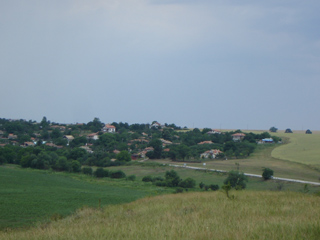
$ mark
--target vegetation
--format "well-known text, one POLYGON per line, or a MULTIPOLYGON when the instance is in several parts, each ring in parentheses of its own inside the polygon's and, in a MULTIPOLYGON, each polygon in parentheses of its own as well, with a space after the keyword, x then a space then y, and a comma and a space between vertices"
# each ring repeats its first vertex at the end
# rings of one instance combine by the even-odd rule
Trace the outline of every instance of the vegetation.
POLYGON ((233 193, 234 197, 232 201, 228 200, 225 195, 220 192, 187 193, 167 195, 141 199, 127 204, 107 206, 101 210, 90 208, 83 208, 65 219, 54 221, 50 224, 42 224, 30 229, 5 232, 0 232, 0 239, 16 240, 59 239, 179 239, 276 239, 318 239, 320 232, 319 218, 320 204, 320 198, 315 196, 301 193, 283 192, 262 192, 238 191, 233 193))
POLYGON ((268 180, 272 178, 274 173, 272 169, 268 168, 263 168, 263 171, 262 176, 264 180, 268 180))
POLYGON ((248 182, 248 177, 243 174, 245 173, 241 173, 238 171, 231 171, 228 173, 228 177, 225 179, 224 184, 230 184, 231 187, 236 189, 238 190, 245 189, 246 187, 246 182, 248 182))

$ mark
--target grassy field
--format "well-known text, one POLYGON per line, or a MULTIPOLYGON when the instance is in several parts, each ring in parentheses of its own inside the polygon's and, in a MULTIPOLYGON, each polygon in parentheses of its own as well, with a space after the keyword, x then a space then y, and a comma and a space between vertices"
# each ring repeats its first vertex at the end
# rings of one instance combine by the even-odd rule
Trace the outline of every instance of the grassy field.
POLYGON ((141 199, 127 204, 108 206, 101 210, 88 208, 82 209, 71 216, 64 219, 47 224, 43 224, 27 230, 18 230, 6 232, 0 232, 0 239, 16 240, 20 239, 27 240, 62 239, 136 239, 206 239, 266 239, 271 240, 282 239, 319 239, 320 233, 320 223, 319 219, 320 205, 320 197, 300 193, 286 192, 269 192, 235 191, 230 193, 236 197, 232 200, 228 199, 223 192, 190 193, 167 195, 141 199))
POLYGON ((80 174, 59 173, 41 170, 21 169, 15 166, 6 165, 0 167, 0 229, 25 226, 29 226, 38 221, 45 221, 68 215, 74 212, 75 210, 84 206, 99 207, 99 198, 101 201, 101 205, 116 204, 130 202, 143 197, 156 194, 156 188, 147 185, 137 184, 133 182, 107 178, 109 179, 100 180, 80 174))
POLYGON ((279 131, 278 133, 272 134, 276 136, 289 138, 289 143, 276 148, 272 152, 272 157, 284 160, 288 160, 299 163, 305 164, 315 168, 320 169, 320 131, 314 131, 313 134, 306 134, 301 131, 294 131, 294 133, 290 134, 279 131))

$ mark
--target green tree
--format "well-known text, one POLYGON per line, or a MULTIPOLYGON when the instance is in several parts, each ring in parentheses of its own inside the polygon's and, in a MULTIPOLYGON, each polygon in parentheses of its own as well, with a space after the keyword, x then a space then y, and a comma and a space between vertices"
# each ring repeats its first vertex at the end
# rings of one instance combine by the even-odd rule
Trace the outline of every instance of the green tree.
POLYGON ((272 178, 274 173, 274 171, 272 169, 268 168, 263 168, 263 171, 262 176, 264 180, 268 180, 272 178))
POLYGON ((72 172, 76 172, 76 173, 81 171, 81 163, 80 165, 79 161, 75 160, 74 159, 71 163, 72 172))
POLYGON ((180 182, 179 182, 178 186, 184 188, 194 188, 196 184, 196 181, 194 179, 190 178, 187 178, 185 179, 180 182))
POLYGON ((116 155, 116 159, 119 161, 123 162, 127 162, 131 161, 131 156, 129 152, 127 151, 122 151, 116 155))
POLYGON ((248 180, 247 176, 244 175, 244 173, 240 173, 239 171, 233 171, 233 170, 228 173, 228 177, 225 179, 224 184, 226 184, 226 185, 230 183, 231 187, 232 187, 238 190, 245 189, 246 187, 246 182, 248 182, 248 180))
POLYGON ((277 128, 273 126, 274 127, 272 127, 268 130, 271 132, 277 132, 278 128, 277 128))

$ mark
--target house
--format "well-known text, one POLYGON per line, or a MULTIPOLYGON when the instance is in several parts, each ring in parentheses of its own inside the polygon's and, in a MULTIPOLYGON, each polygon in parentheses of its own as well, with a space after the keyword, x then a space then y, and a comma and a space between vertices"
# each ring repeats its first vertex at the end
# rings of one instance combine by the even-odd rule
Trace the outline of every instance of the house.
POLYGON ((243 133, 234 133, 236 134, 232 134, 233 141, 242 141, 245 136, 245 134, 243 133))
POLYGON ((31 142, 24 142, 23 147, 24 147, 33 146, 31 147, 35 146, 35 143, 31 142))
POLYGON ((159 140, 161 141, 163 146, 170 145, 172 144, 172 142, 161 138, 159 140))
POLYGON ((17 135, 11 134, 9 134, 8 137, 8 139, 17 139, 18 138, 17 135))
POLYGON ((3 135, 4 133, 1 129, 0 131, 0 135, 3 135))
POLYGON ((209 150, 205 152, 200 155, 200 158, 206 158, 215 159, 219 154, 223 153, 223 152, 217 149, 211 149, 213 150, 209 150))
POLYGON ((74 140, 74 137, 71 135, 64 135, 63 138, 68 140, 68 145, 70 141, 74 140))
POLYGON ((58 148, 59 149, 64 147, 60 146, 59 146, 52 143, 45 143, 46 146, 58 148))
POLYGON ((150 128, 154 128, 152 127, 157 128, 161 128, 161 124, 156 121, 154 122, 150 125, 150 128))
POLYGON ((102 129, 101 131, 103 132, 114 133, 116 132, 116 127, 110 124, 106 124, 102 129))
POLYGON ((211 141, 202 141, 204 142, 199 142, 198 145, 209 144, 213 144, 213 142, 211 141))
POLYGON ((65 131, 66 127, 64 126, 56 125, 52 125, 51 128, 53 129, 57 129, 61 131, 65 131))
POLYGON ((271 138, 266 138, 261 140, 263 144, 264 143, 274 143, 274 140, 271 138))
POLYGON ((93 153, 92 149, 86 145, 85 146, 81 146, 79 147, 85 150, 89 153, 93 153))
POLYGON ((121 152, 118 150, 114 150, 113 153, 118 154, 121 152))
POLYGON ((212 130, 208 132, 206 133, 208 134, 221 134, 221 131, 217 130, 212 130))
POLYGON ((91 133, 93 134, 88 134, 86 138, 88 139, 86 140, 98 140, 99 138, 99 137, 98 133, 91 133))

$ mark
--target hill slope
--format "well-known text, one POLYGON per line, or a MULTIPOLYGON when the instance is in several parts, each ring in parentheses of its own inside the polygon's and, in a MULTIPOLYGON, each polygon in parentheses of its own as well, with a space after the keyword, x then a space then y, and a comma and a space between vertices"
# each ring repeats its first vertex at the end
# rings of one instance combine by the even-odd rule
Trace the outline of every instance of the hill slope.
POLYGON ((236 199, 230 200, 221 192, 194 193, 167 195, 141 199, 131 203, 120 205, 108 206, 101 210, 87 208, 77 211, 74 215, 52 223, 27 230, 14 231, 7 233, 0 233, 0 239, 105 239, 319 239, 320 233, 320 223, 319 219, 320 205, 320 198, 315 196, 289 192, 259 192, 242 191, 233 193, 236 199))

